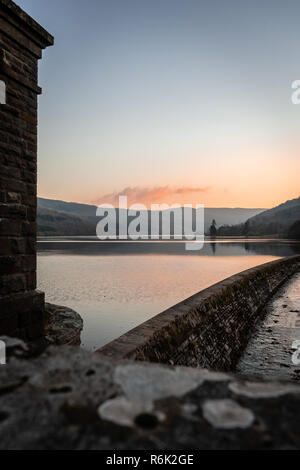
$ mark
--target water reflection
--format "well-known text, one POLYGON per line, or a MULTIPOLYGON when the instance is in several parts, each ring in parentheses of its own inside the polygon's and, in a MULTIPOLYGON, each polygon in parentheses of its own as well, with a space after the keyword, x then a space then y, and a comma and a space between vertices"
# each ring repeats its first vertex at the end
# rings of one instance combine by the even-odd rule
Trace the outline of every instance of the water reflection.
POLYGON ((300 253, 300 243, 281 240, 232 240, 206 241, 202 250, 198 251, 186 251, 184 242, 128 242, 101 242, 91 237, 81 238, 62 237, 61 238, 45 239, 38 240, 38 251, 41 253, 58 253, 82 255, 126 255, 165 254, 176 255, 199 256, 208 256, 212 254, 219 256, 243 256, 251 254, 277 256, 279 257, 290 256, 300 253))
POLYGON ((214 254, 216 254, 216 243, 215 242, 211 242, 211 247, 213 255, 214 254))

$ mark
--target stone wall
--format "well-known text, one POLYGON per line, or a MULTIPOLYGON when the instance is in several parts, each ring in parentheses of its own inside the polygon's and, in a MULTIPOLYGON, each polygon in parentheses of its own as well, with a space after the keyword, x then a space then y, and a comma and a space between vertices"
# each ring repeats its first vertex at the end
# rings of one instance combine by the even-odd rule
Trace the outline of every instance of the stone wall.
POLYGON ((247 343, 256 323, 262 316, 263 307, 278 288, 293 274, 300 268, 300 256, 294 256, 262 265, 231 277, 199 293, 158 315, 97 351, 104 356, 116 359, 128 359, 197 367, 205 367, 216 370, 230 371, 234 369, 247 343))
POLYGON ((43 325, 44 295, 36 291, 36 236, 37 172, 37 96, 41 91, 37 84, 38 78, 38 61, 41 57, 43 49, 53 44, 53 38, 41 27, 10 0, 0 0, 0 82, 5 83, 5 95, 1 92, 0 115, 0 284, 0 333, 20 337, 31 340, 41 336, 43 325))

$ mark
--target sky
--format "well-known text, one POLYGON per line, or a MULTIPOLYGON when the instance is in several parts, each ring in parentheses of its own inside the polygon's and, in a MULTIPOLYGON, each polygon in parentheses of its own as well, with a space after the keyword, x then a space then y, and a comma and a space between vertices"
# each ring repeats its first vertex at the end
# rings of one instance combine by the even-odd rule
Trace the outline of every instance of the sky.
POLYGON ((129 195, 130 201, 149 205, 158 202, 204 204, 210 207, 251 207, 268 208, 300 195, 299 181, 300 167, 300 105, 291 104, 292 82, 300 78, 300 4, 297 0, 129 0, 15 0, 19 5, 55 37, 55 46, 47 49, 40 64, 39 81, 44 93, 39 99, 39 179, 38 192, 41 197, 88 203, 115 202, 118 195, 129 195))

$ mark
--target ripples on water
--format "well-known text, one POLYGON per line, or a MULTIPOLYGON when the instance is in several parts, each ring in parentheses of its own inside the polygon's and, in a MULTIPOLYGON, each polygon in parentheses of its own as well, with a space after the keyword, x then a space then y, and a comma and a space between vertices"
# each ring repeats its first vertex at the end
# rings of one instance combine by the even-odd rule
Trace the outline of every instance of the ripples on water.
POLYGON ((95 350, 158 313, 203 289, 225 278, 248 268, 270 261, 279 257, 300 253, 300 245, 295 243, 272 241, 219 241, 215 243, 208 242, 200 252, 186 252, 184 243, 171 242, 167 243, 94 242, 93 239, 66 239, 41 240, 38 245, 38 288, 46 293, 46 301, 68 306, 79 312, 84 320, 84 330, 82 334, 82 346, 91 350, 95 350))

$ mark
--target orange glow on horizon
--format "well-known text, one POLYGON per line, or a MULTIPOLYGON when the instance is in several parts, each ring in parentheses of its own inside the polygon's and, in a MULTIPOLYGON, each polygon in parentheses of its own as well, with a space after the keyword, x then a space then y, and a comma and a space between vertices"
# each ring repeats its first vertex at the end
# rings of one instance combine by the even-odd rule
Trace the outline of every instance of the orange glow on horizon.
POLYGON ((39 181, 40 197, 96 205, 108 203, 118 207, 118 200, 120 195, 127 196, 129 206, 135 203, 143 204, 150 208, 151 204, 193 204, 203 204, 207 207, 250 208, 272 208, 286 201, 300 196, 300 187, 299 183, 300 165, 299 153, 300 141, 284 147, 283 144, 275 149, 265 148, 257 149, 250 146, 245 150, 237 148, 231 149, 230 156, 226 157, 224 149, 219 150, 216 148, 214 153, 206 158, 198 158, 194 154, 181 168, 173 166, 161 169, 161 173, 155 184, 150 184, 154 177, 146 171, 138 171, 130 176, 124 175, 121 168, 118 174, 102 176, 102 173, 88 168, 83 168, 84 179, 80 173, 61 181, 57 175, 57 186, 53 189, 39 181), (124 187, 123 180, 128 181, 128 185, 124 187))

